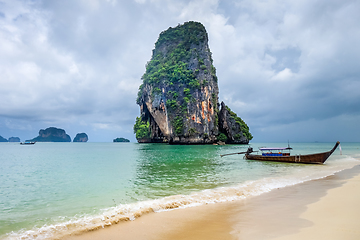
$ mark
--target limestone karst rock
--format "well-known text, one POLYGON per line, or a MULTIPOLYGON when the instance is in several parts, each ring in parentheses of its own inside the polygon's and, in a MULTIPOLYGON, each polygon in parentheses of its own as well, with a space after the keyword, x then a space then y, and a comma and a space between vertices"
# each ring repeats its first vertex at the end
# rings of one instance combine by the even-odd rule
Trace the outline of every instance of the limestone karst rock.
POLYGON ((7 142, 9 141, 1 136, 0 137, 0 142, 7 142))
POLYGON ((88 135, 85 133, 78 133, 73 140, 73 142, 87 142, 88 140, 88 135))
POLYGON ((227 143, 238 144, 247 144, 250 142, 248 141, 252 139, 252 136, 246 123, 239 117, 233 112, 232 112, 230 108, 225 105, 224 102, 221 102, 221 109, 219 113, 219 131, 225 135, 227 137, 226 138, 222 140, 227 143))
POLYGON ((10 137, 8 140, 8 142, 20 142, 20 138, 18 137, 10 137))
POLYGON ((39 132, 39 136, 34 138, 30 140, 25 140, 28 141, 47 142, 71 142, 71 140, 70 136, 66 134, 65 130, 53 127, 50 127, 44 130, 42 128, 39 132))
POLYGON ((130 140, 125 138, 119 137, 121 138, 117 138, 112 141, 114 142, 130 142, 130 140))
POLYGON ((151 59, 146 66, 146 71, 142 78, 143 83, 139 88, 137 103, 140 107, 141 116, 137 118, 134 128, 138 142, 166 142, 174 144, 210 144, 218 141, 219 127, 218 115, 219 111, 218 96, 219 91, 216 73, 208 43, 208 35, 204 26, 200 23, 190 21, 176 27, 167 29, 161 33, 155 45, 151 59))

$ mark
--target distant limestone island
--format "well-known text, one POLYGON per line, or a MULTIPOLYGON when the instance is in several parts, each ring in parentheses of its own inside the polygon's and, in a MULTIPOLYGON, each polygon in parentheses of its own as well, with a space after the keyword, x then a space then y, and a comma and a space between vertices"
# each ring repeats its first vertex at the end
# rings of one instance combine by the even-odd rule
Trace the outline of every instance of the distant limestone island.
MULTIPOLYGON (((50 127, 43 130, 42 128, 39 132, 39 136, 29 140, 24 141, 26 142, 71 142, 71 138, 70 137, 66 132, 65 130, 58 128, 54 127, 50 127)), ((73 140, 73 142, 87 142, 88 140, 88 135, 85 133, 78 133, 73 140)), ((0 137, 0 142, 20 142, 20 138, 16 137, 11 137, 8 139, 6 139, 1 136, 0 137)), ((113 142, 130 142, 130 140, 125 138, 120 137, 113 140, 113 142)))
POLYGON ((86 142, 88 141, 88 137, 86 133, 78 133, 74 139, 73 138, 73 142, 86 142))
POLYGON ((6 139, 1 136, 0 137, 0 142, 20 142, 20 138, 18 137, 11 137, 8 139, 6 139))
POLYGON ((176 27, 161 32, 155 46, 151 59, 146 66, 146 70, 142 78, 143 83, 140 85, 137 100, 141 115, 135 119, 134 132, 139 143, 159 143, 182 144, 212 144, 216 143, 247 144, 253 137, 247 124, 223 102, 219 103, 218 97, 219 91, 216 71, 208 44, 208 35, 204 26, 200 23, 190 21, 176 27))
POLYGON ((8 140, 8 142, 20 142, 20 138, 18 137, 10 137, 8 140))
MULTIPOLYGON (((39 136, 36 137, 30 140, 26 140, 26 141, 37 142, 71 142, 71 139, 69 135, 62 129, 53 127, 49 127, 44 130, 42 128, 39 132, 39 136)), ((76 142, 86 142, 88 141, 88 137, 86 133, 78 133, 74 139, 73 141, 76 142)))
POLYGON ((130 140, 125 138, 117 138, 112 141, 114 142, 130 142, 130 140))

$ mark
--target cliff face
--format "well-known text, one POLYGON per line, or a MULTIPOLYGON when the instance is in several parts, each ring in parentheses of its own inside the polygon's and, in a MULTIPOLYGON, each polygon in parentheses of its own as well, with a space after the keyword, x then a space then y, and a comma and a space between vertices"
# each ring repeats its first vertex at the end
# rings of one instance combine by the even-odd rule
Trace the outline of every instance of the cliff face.
MULTIPOLYGON (((181 144, 211 143, 216 141, 216 136, 218 133, 217 121, 218 105, 218 87, 215 69, 212 64, 211 53, 208 44, 208 36, 203 25, 195 22, 188 22, 183 25, 180 25, 175 28, 171 28, 161 33, 153 51, 151 61, 147 64, 145 73, 142 78, 144 83, 140 86, 137 102, 141 110, 141 119, 145 125, 148 121, 150 131, 148 136, 137 137, 139 142, 165 142, 181 144)), ((136 126, 134 130, 136 133, 136 126)))
POLYGON ((139 88, 137 103, 140 107, 141 116, 137 118, 134 127, 134 132, 139 143, 156 142, 166 142, 174 144, 209 144, 224 139, 229 143, 247 143, 253 137, 244 133, 244 128, 238 124, 240 120, 231 118, 232 115, 224 110, 221 116, 219 113, 218 95, 219 91, 216 73, 208 43, 208 36, 204 26, 200 23, 194 22, 187 22, 174 28, 170 28, 161 33, 155 45, 151 59, 146 66, 146 71, 142 78, 143 83, 139 88), (223 118, 219 126, 219 117, 223 118), (219 140, 219 136, 224 137, 219 140))
POLYGON ((78 133, 74 139, 73 138, 73 142, 87 142, 88 140, 88 135, 85 133, 78 133))
POLYGON ((51 127, 44 130, 42 128, 39 132, 39 136, 30 140, 26 140, 28 141, 47 142, 71 142, 71 140, 70 136, 66 134, 65 130, 56 128, 55 127, 51 127))

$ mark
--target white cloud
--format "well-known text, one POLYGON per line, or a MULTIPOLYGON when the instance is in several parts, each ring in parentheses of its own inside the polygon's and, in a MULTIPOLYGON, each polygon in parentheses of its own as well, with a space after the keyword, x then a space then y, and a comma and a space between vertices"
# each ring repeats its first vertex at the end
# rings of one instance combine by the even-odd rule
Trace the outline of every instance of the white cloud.
POLYGON ((293 78, 294 74, 292 72, 289 68, 285 68, 285 69, 279 72, 271 78, 271 80, 276 81, 280 81, 284 82, 289 81, 293 78))

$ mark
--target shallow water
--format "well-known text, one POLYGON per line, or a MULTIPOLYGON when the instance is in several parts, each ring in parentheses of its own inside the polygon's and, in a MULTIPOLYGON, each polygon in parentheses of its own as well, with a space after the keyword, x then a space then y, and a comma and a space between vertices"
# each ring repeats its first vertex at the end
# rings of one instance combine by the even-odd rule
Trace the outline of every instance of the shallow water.
MULTIPOLYGON (((22 145, 14 143, 0 143, 0 221, 0 238, 17 239, 21 237, 25 239, 39 239, 60 237, 70 233, 90 230, 121 221, 138 217, 147 212, 167 210, 180 207, 186 207, 232 200, 260 194, 275 188, 282 187, 324 177, 359 164, 360 152, 358 143, 341 143, 343 155, 337 149, 324 165, 310 165, 264 162, 243 160, 242 155, 232 155, 220 158, 220 154, 246 151, 248 145, 236 145, 214 146, 210 145, 186 146, 159 144, 115 143, 37 143, 33 145, 22 145)), ((333 147, 334 143, 292 143, 293 154, 303 154, 327 151, 333 147)), ((263 144, 251 144, 255 151, 258 147, 282 147, 288 144, 263 144)))

